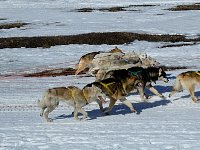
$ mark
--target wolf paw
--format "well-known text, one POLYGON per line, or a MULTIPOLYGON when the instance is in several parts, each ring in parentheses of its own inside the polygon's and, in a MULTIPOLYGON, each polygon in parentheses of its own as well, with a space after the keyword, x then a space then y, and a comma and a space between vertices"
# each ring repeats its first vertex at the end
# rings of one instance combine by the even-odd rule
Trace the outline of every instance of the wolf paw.
POLYGON ((81 118, 75 117, 74 119, 77 121, 81 121, 81 118))
POLYGON ((85 116, 81 119, 83 120, 87 120, 88 116, 85 116))
POLYGON ((154 96, 148 96, 147 99, 150 99, 154 96))
POLYGON ((104 114, 106 114, 111 110, 108 108, 104 108, 103 111, 104 114))
POLYGON ((167 98, 163 95, 158 96, 163 99, 165 99, 167 98))
POLYGON ((137 113, 136 114, 138 113, 135 109, 131 109, 132 114, 133 113, 137 113))
POLYGON ((49 118, 48 117, 47 122, 53 122, 53 119, 49 118))

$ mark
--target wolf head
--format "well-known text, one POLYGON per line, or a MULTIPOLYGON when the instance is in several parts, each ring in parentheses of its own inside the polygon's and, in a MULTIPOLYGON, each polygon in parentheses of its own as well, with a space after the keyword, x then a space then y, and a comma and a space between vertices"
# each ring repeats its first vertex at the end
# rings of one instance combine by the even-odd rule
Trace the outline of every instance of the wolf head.
POLYGON ((94 101, 100 97, 103 97, 101 98, 106 99, 106 96, 102 90, 103 89, 101 89, 98 87, 93 84, 95 83, 92 83, 87 85, 83 88, 83 92, 87 100, 90 102, 94 101))
POLYGON ((158 80, 161 80, 167 83, 169 81, 167 77, 167 75, 164 70, 164 69, 160 67, 159 69, 158 80))
POLYGON ((123 51, 116 46, 114 49, 110 50, 110 53, 123 53, 124 55, 123 51))

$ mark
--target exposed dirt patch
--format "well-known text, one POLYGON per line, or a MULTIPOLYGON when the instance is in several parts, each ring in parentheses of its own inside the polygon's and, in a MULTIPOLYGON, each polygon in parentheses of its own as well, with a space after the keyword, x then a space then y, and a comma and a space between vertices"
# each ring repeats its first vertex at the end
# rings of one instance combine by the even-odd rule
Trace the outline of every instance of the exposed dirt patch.
POLYGON ((142 41, 157 42, 173 42, 171 43, 178 42, 196 42, 200 41, 200 37, 193 39, 189 39, 187 38, 183 35, 168 35, 170 34, 162 35, 144 34, 125 32, 106 32, 102 33, 92 33, 75 35, 63 36, 49 36, 29 37, 16 37, 0 38, 0 48, 19 48, 23 47, 30 48, 34 48, 39 47, 48 48, 52 46, 59 45, 80 44, 99 45, 103 44, 112 45, 116 45, 127 44, 132 42, 136 40, 142 41))
POLYGON ((182 69, 188 69, 190 67, 182 66, 162 66, 165 71, 168 71, 182 69))
POLYGON ((60 69, 56 69, 46 70, 41 72, 35 73, 25 74, 22 76, 27 77, 46 77, 53 76, 51 77, 60 76, 74 75, 76 70, 72 68, 58 68, 60 69))
MULTIPOLYGON (((25 74, 21 76, 28 77, 51 77, 60 76, 75 75, 75 72, 76 70, 72 68, 58 68, 60 69, 56 69, 46 70, 41 72, 35 73, 25 74)), ((183 66, 161 66, 165 69, 164 70, 168 71, 171 70, 183 69, 187 69, 187 67, 183 66)), ((81 74, 85 74, 85 72, 81 72, 81 74)))
POLYGON ((83 8, 79 9, 76 9, 76 11, 81 12, 91 12, 95 10, 96 9, 90 8, 83 8))
POLYGON ((0 29, 5 29, 18 28, 22 27, 29 24, 27 23, 3 23, 1 24, 0 25, 0 29))
POLYGON ((200 44, 200 43, 194 42, 192 43, 188 43, 174 44, 170 44, 161 46, 158 48, 163 48, 172 47, 176 47, 189 46, 193 45, 200 44))
POLYGON ((0 18, 0 20, 7 20, 7 18, 0 18))
POLYGON ((83 12, 88 12, 97 11, 108 12, 112 12, 127 11, 138 11, 140 10, 130 9, 128 8, 141 7, 149 7, 158 6, 156 5, 130 5, 128 6, 120 6, 105 8, 85 8, 77 9, 74 11, 83 12))
POLYGON ((127 7, 148 7, 161 6, 159 5, 149 4, 145 4, 143 5, 130 5, 127 7))
POLYGON ((113 7, 109 8, 102 8, 98 10, 101 11, 106 12, 104 11, 113 12, 126 11, 128 10, 124 9, 127 7, 113 7))
POLYGON ((110 8, 98 8, 100 9, 94 8, 84 8, 78 9, 75 11, 82 12, 91 12, 95 11, 110 12, 117 12, 122 11, 126 11, 128 10, 124 9, 126 7, 112 7, 110 8))
POLYGON ((168 10, 175 11, 180 11, 193 10, 200 10, 200 3, 194 3, 196 4, 188 5, 179 5, 173 8, 168 9, 168 10))

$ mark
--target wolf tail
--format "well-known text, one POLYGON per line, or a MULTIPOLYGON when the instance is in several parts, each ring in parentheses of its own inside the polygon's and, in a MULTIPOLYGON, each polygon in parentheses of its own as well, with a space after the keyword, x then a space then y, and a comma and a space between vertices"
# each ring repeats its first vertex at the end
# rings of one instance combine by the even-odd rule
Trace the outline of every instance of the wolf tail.
POLYGON ((181 81, 182 76, 178 75, 180 76, 176 76, 178 77, 176 78, 175 83, 172 90, 177 91, 181 91, 183 88, 181 81))

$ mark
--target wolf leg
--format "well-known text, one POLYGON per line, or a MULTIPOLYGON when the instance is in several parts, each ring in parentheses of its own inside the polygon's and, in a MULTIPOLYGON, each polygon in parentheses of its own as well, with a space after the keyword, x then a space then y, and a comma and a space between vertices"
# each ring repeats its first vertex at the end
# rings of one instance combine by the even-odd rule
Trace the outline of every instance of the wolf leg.
POLYGON ((78 110, 75 106, 73 114, 75 119, 75 120, 79 120, 78 115, 78 110))
POLYGON ((130 107, 128 108, 132 111, 130 112, 137 112, 133 107, 132 103, 129 101, 124 97, 120 99, 121 102, 128 107, 130 107))
POLYGON ((169 95, 169 97, 170 97, 176 93, 182 90, 183 90, 183 88, 180 80, 178 76, 175 81, 175 83, 173 87, 172 86, 172 91, 169 95))
POLYGON ((146 101, 148 96, 144 93, 144 87, 142 83, 138 83, 138 85, 136 87, 139 93, 142 100, 146 101))
POLYGON ((195 102, 196 104, 197 100, 197 99, 194 93, 195 89, 194 85, 192 85, 187 88, 187 89, 194 103, 195 102))
POLYGON ((169 94, 169 98, 173 95, 179 91, 174 90, 169 94))
POLYGON ((45 98, 44 96, 42 100, 38 100, 37 103, 38 107, 41 108, 40 116, 42 117, 44 113, 44 111, 47 107, 45 103, 44 97, 45 98))
POLYGON ((96 99, 96 101, 98 104, 101 111, 103 112, 103 108, 102 101, 98 99, 96 99))
POLYGON ((164 95, 160 94, 153 86, 147 86, 148 89, 153 93, 161 98, 165 98, 164 95))
POLYGON ((113 107, 117 100, 112 98, 110 100, 109 107, 104 109, 104 111, 102 112, 107 113, 112 110, 113 107))
POLYGON ((88 117, 88 113, 82 108, 78 108, 78 111, 83 114, 83 119, 86 119, 88 117))
POLYGON ((57 107, 52 106, 51 107, 47 107, 46 111, 44 113, 44 118, 45 118, 47 122, 51 122, 54 121, 50 118, 48 118, 49 113, 50 113, 57 107))
POLYGON ((84 64, 81 62, 79 62, 78 66, 77 64, 77 69, 75 73, 76 76, 82 71, 86 69, 86 64, 84 64))
POLYGON ((76 70, 75 75, 76 76, 83 70, 85 70, 83 69, 81 70, 76 70))
POLYGON ((41 109, 40 116, 42 117, 44 113, 44 112, 47 107, 42 107, 41 109))

